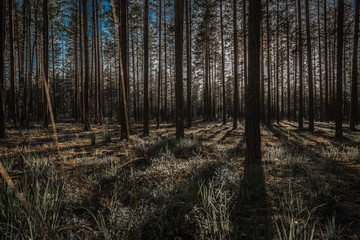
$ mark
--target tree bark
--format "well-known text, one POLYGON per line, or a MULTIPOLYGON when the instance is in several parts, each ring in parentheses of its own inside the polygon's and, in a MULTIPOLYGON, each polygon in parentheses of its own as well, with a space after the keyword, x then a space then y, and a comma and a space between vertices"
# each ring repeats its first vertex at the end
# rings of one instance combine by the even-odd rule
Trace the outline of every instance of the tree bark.
POLYGON ((310 23, 309 4, 309 0, 305 0, 306 21, 307 49, 307 58, 308 76, 308 80, 309 100, 309 113, 308 111, 309 117, 309 131, 312 132, 314 131, 314 105, 313 84, 313 78, 312 57, 311 43, 310 30, 310 23))
POLYGON ((320 120, 322 123, 323 119, 323 92, 322 73, 322 58, 321 37, 320 18, 320 0, 317 0, 317 8, 318 20, 317 18, 318 24, 318 35, 319 47, 318 51, 319 57, 319 80, 320 104, 320 110, 319 108, 320 114, 320 120))
POLYGON ((303 78, 303 65, 302 40, 302 17, 301 4, 301 0, 298 0, 298 38, 299 46, 298 44, 299 52, 299 84, 300 82, 299 91, 299 115, 298 119, 299 129, 303 129, 303 78))
POLYGON ((186 110, 187 114, 187 127, 191 128, 192 124, 192 96, 191 92, 192 92, 191 86, 192 82, 192 77, 191 58, 191 54, 190 56, 191 49, 191 45, 190 38, 191 30, 189 24, 189 15, 191 14, 191 10, 189 6, 189 1, 191 0, 185 0, 186 2, 186 46, 187 66, 187 106, 186 110))
MULTIPOLYGON (((43 31, 43 64, 44 70, 43 68, 44 76, 43 75, 44 79, 43 78, 44 84, 44 89, 45 89, 47 85, 48 88, 49 70, 49 65, 48 61, 49 57, 49 21, 48 4, 48 0, 44 0, 43 3, 43 18, 44 22, 43 31)), ((44 128, 48 128, 48 104, 51 104, 47 102, 46 97, 45 98, 43 109, 43 126, 44 128)))
POLYGON ((225 83, 225 56, 224 39, 223 20, 223 0, 220 0, 220 19, 221 37, 221 47, 222 65, 221 75, 222 79, 222 91, 223 109, 223 125, 225 125, 227 120, 226 119, 226 93, 225 88, 226 90, 225 83))
POLYGON ((5 110, 5 96, 6 92, 5 85, 6 80, 5 77, 5 49, 6 27, 6 0, 0 2, 0 137, 1 139, 5 138, 6 113, 5 110))
POLYGON ((358 53, 359 23, 359 15, 360 1, 356 1, 355 12, 355 17, 354 38, 353 56, 352 67, 352 76, 351 93, 351 97, 350 118, 350 129, 355 131, 356 127, 355 126, 358 121, 358 68, 357 70, 358 64, 358 53))
POLYGON ((10 111, 14 126, 17 127, 18 125, 18 117, 16 87, 16 74, 15 51, 14 30, 14 17, 13 0, 8 0, 9 6, 8 5, 9 17, 9 21, 10 35, 9 33, 10 41, 10 83, 11 87, 10 98, 10 107, 11 111, 10 111))
POLYGON ((82 0, 83 4, 83 20, 84 42, 84 53, 85 67, 84 72, 85 70, 84 89, 84 117, 85 131, 90 130, 91 130, 90 119, 90 106, 91 102, 90 95, 90 90, 89 81, 90 83, 89 74, 90 76, 89 70, 90 72, 89 63, 89 44, 88 39, 89 41, 88 26, 88 19, 87 4, 87 0, 82 0))
POLYGON ((238 0, 233 0, 233 34, 234 54, 234 101, 233 106, 234 104, 233 111, 233 129, 237 129, 237 124, 239 108, 239 96, 238 77, 238 49, 237 30, 237 12, 236 1, 238 0))
POLYGON ((342 80, 343 60, 343 40, 344 12, 344 0, 338 0, 338 13, 337 36, 337 60, 336 83, 336 87, 337 91, 336 96, 336 106, 335 110, 336 114, 336 127, 335 136, 338 138, 342 137, 342 84, 343 78, 342 80))
POLYGON ((175 9, 174 7, 175 13, 175 66, 176 70, 175 83, 175 89, 176 111, 176 137, 178 140, 184 137, 183 110, 183 38, 184 4, 184 0, 175 0, 175 9))
POLYGON ((271 123, 271 67, 270 62, 271 64, 270 47, 270 29, 269 6, 269 0, 266 0, 266 4, 267 22, 267 65, 267 78, 268 82, 267 87, 267 124, 270 125, 271 123))
POLYGON ((143 135, 148 137, 149 133, 149 108, 148 89, 149 69, 149 17, 149 0, 145 0, 144 9, 144 131, 143 135))
POLYGON ((251 0, 249 3, 249 24, 248 22, 249 30, 249 73, 252 73, 249 75, 248 90, 246 96, 246 113, 245 126, 246 148, 246 163, 261 163, 261 147, 260 124, 260 100, 259 96, 260 92, 260 33, 261 11, 261 0, 251 0))

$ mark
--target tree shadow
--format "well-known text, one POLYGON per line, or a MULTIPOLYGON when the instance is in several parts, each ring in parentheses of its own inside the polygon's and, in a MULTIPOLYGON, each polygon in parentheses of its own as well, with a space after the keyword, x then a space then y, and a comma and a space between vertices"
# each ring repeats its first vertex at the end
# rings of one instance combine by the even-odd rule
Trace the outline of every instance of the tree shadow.
POLYGON ((272 213, 268 199, 266 188, 265 176, 263 167, 261 163, 253 163, 251 164, 246 164, 244 168, 244 175, 240 185, 240 189, 236 198, 235 210, 233 214, 234 230, 234 239, 272 239, 273 228, 272 213))

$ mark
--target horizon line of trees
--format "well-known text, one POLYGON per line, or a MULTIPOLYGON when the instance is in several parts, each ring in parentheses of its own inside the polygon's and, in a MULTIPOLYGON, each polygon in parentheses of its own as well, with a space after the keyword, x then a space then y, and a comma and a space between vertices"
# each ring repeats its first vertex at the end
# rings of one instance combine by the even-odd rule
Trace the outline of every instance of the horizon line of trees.
POLYGON ((84 124, 84 130, 91 130, 91 125, 117 120, 121 125, 121 137, 129 140, 131 124, 135 122, 144 124, 144 135, 149 135, 149 122, 156 119, 156 127, 160 128, 160 122, 176 122, 177 138, 184 137, 184 124, 191 128, 193 119, 200 118, 207 122, 222 119, 223 125, 231 118, 235 130, 239 120, 245 119, 247 129, 258 125, 256 119, 268 124, 282 120, 297 121, 300 129, 304 129, 304 119, 308 120, 308 130, 312 132, 315 128, 314 121, 335 121, 336 136, 341 138, 343 121, 348 120, 350 129, 354 131, 359 120, 358 87, 358 51, 359 1, 297 0, 295 4, 288 0, 271 1, 221 0, 175 0, 119 0, 107 2, 96 0, 8 0, 0 2, 0 138, 5 137, 5 125, 26 126, 33 121, 42 122, 47 129, 49 120, 49 105, 52 106, 54 118, 58 121, 71 118, 84 124), (257 38, 252 30, 253 24, 257 25, 257 19, 252 19, 253 4, 258 4, 259 38, 259 53, 255 52, 257 38), (253 84, 256 79, 257 62, 259 66, 259 86, 253 84), (249 116, 249 112, 253 107, 260 112, 249 116))

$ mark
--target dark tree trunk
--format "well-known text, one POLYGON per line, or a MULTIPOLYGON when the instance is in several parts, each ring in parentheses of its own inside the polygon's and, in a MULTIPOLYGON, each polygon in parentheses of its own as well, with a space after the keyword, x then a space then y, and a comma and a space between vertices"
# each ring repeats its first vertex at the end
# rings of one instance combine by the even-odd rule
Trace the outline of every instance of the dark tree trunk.
POLYGON ((176 139, 180 139, 184 137, 184 129, 183 104, 184 106, 183 99, 183 38, 184 4, 184 0, 175 0, 175 10, 174 8, 175 14, 175 66, 176 70, 175 83, 175 89, 176 111, 176 139))
POLYGON ((221 44, 222 66, 221 74, 222 80, 222 92, 223 110, 223 124, 225 125, 227 120, 226 119, 226 103, 225 78, 225 56, 224 39, 223 20, 223 2, 224 1, 220 0, 220 18, 221 26, 220 24, 221 32, 221 44))
POLYGON ((129 40, 128 35, 128 0, 121 0, 121 5, 120 10, 121 12, 120 17, 121 15, 120 33, 121 39, 120 37, 121 55, 122 68, 121 66, 120 74, 122 70, 124 74, 121 74, 120 89, 121 102, 120 107, 121 134, 121 139, 128 139, 128 131, 129 133, 128 124, 125 115, 129 116, 128 115, 127 105, 129 98, 128 89, 129 89, 128 66, 128 44, 129 40), (125 94, 125 96, 122 95, 125 94))
POLYGON ((267 124, 270 125, 271 123, 271 67, 270 62, 271 64, 270 47, 270 28, 269 5, 269 0, 267 0, 266 3, 267 21, 267 64, 267 78, 268 82, 267 87, 267 124))
POLYGON ((9 26, 10 32, 9 36, 10 40, 10 80, 11 89, 10 98, 10 109, 11 117, 16 128, 18 125, 18 117, 16 87, 16 74, 15 51, 14 30, 14 17, 13 0, 8 0, 9 6, 8 5, 9 17, 9 26))
POLYGON ((318 24, 318 35, 319 47, 318 51, 319 57, 319 84, 320 90, 319 88, 320 94, 320 107, 319 112, 320 110, 320 120, 322 123, 323 119, 323 92, 322 73, 322 54, 321 37, 320 18, 320 2, 321 1, 317 0, 317 8, 318 20, 317 18, 318 24))
POLYGON ((343 78, 342 80, 343 60, 343 36, 344 28, 343 30, 344 22, 344 0, 338 0, 338 12, 337 35, 337 60, 336 83, 336 91, 337 89, 336 98, 336 106, 335 110, 336 130, 335 135, 337 138, 342 137, 342 84, 343 78))
POLYGON ((327 0, 324 0, 324 7, 323 12, 324 10, 324 42, 325 64, 324 62, 325 66, 325 117, 326 121, 329 121, 330 117, 329 116, 329 74, 328 69, 329 71, 328 64, 328 56, 327 29, 327 0))
POLYGON ((189 15, 191 14, 191 10, 189 6, 189 1, 191 0, 185 0, 186 2, 186 46, 187 66, 187 106, 186 110, 187 114, 187 127, 191 127, 192 125, 192 96, 191 92, 192 92, 191 88, 192 80, 191 56, 190 54, 191 50, 191 46, 190 37, 191 31, 189 21, 189 15))
POLYGON ((149 17, 149 0, 145 0, 144 9, 144 131, 143 135, 145 136, 149 135, 149 108, 148 89, 149 69, 149 17))
POLYGON ((234 89, 233 118, 233 129, 237 129, 237 124, 239 108, 239 95, 238 76, 238 50, 237 31, 237 14, 236 1, 238 0, 233 0, 233 34, 234 54, 234 89))
POLYGON ((260 100, 259 96, 260 92, 260 33, 261 11, 261 0, 251 0, 249 3, 249 24, 248 22, 249 30, 249 75, 248 90, 246 96, 246 114, 245 125, 246 147, 246 162, 249 164, 257 163, 261 162, 261 147, 260 124, 260 100))
POLYGON ((313 79, 312 58, 311 42, 310 31, 310 23, 309 4, 309 0, 305 0, 306 21, 307 51, 307 59, 308 75, 308 79, 309 99, 309 113, 308 111, 309 117, 309 131, 312 132, 314 131, 314 105, 313 84, 313 79))
POLYGON ((286 42, 287 46, 287 57, 286 55, 287 61, 287 118, 289 122, 291 119, 291 98, 290 79, 290 35, 289 37, 290 26, 289 11, 288 4, 288 0, 286 0, 286 4, 287 22, 286 24, 287 32, 286 34, 287 38, 286 42))
MULTIPOLYGON (((44 88, 47 92, 46 88, 48 88, 49 70, 49 41, 49 21, 48 4, 48 0, 44 0, 43 3, 43 18, 44 22, 43 29, 43 64, 44 80, 43 78, 44 84, 44 88)), ((43 109, 43 126, 44 128, 48 128, 48 119, 49 115, 48 108, 48 104, 49 104, 46 97, 45 97, 43 109)))
MULTIPOLYGON (((242 99, 246 98, 247 89, 248 77, 248 72, 247 53, 247 40, 246 21, 246 0, 243 0, 243 42, 244 66, 244 81, 243 79, 244 84, 243 84, 245 91, 245 97, 241 96, 241 100, 242 99)), ((243 105, 241 104, 240 104, 241 106, 243 105)), ((241 114, 241 111, 240 112, 241 114)))
POLYGON ((159 23, 159 44, 158 48, 159 52, 158 73, 158 80, 157 99, 157 115, 156 113, 157 121, 157 128, 161 127, 160 126, 160 120, 161 102, 161 88, 162 70, 162 66, 161 62, 162 58, 161 53, 162 55, 161 43, 162 37, 161 39, 162 24, 162 20, 161 22, 162 16, 162 0, 159 0, 159 15, 158 19, 159 23))
POLYGON ((352 69, 352 74, 351 95, 351 100, 350 121, 350 128, 351 130, 355 130, 355 125, 358 121, 358 68, 357 70, 358 64, 358 45, 359 19, 359 15, 360 1, 356 1, 355 14, 355 19, 354 40, 353 54, 352 69))
POLYGON ((84 93, 84 118, 85 130, 91 130, 90 119, 90 106, 91 102, 90 95, 90 87, 89 83, 90 81, 89 74, 90 76, 89 59, 89 45, 88 40, 89 42, 88 25, 88 21, 87 4, 87 0, 82 0, 83 4, 83 21, 84 41, 84 54, 85 66, 84 93))
POLYGON ((302 43, 302 17, 301 4, 301 0, 298 0, 298 39, 299 43, 298 47, 299 55, 299 100, 299 118, 298 116, 299 129, 303 129, 303 78, 303 62, 302 43))
POLYGON ((0 2, 0 139, 5 138, 5 126, 6 122, 5 101, 5 92, 6 94, 5 84, 6 80, 5 79, 5 49, 6 27, 6 0, 0 2))

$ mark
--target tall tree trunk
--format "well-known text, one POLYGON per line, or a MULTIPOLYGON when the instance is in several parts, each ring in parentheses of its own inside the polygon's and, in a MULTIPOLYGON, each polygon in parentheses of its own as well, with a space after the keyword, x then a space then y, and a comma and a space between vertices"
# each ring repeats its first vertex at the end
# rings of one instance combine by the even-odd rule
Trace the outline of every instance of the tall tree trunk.
POLYGON ((103 120, 103 116, 102 107, 103 109, 102 102, 102 85, 101 68, 100 55, 102 54, 100 50, 100 41, 101 35, 100 37, 99 17, 99 10, 98 1, 96 0, 95 3, 95 9, 96 15, 95 13, 96 27, 96 48, 97 54, 96 52, 97 60, 97 66, 98 66, 96 70, 97 72, 97 95, 98 99, 97 100, 98 104, 97 109, 98 107, 98 118, 97 120, 99 124, 102 124, 103 120))
POLYGON ((327 0, 323 0, 324 7, 323 12, 324 10, 324 44, 325 62, 325 105, 325 117, 326 121, 329 121, 329 81, 329 77, 328 59, 328 53, 327 26, 327 0))
POLYGON ((167 104, 168 96, 168 84, 167 77, 168 75, 167 70, 168 72, 167 65, 168 67, 167 60, 167 24, 166 10, 167 2, 165 2, 164 5, 164 56, 165 54, 164 59, 164 95, 165 93, 164 100, 164 110, 163 108, 164 114, 164 120, 167 121, 168 119, 168 108, 167 104))
MULTIPOLYGON (((74 81, 75 88, 74 93, 73 110, 73 113, 75 121, 78 121, 78 100, 79 88, 78 61, 78 43, 77 34, 75 34, 74 37, 74 58, 75 64, 74 62, 75 68, 74 81)), ((74 32, 77 33, 78 23, 78 18, 75 14, 75 21, 74 32)), ((54 66, 53 68, 53 77, 54 75, 54 66)), ((53 48, 53 40, 52 42, 52 50, 53 48)), ((54 54, 53 57, 54 59, 54 54)))
POLYGON ((278 124, 280 120, 280 114, 279 95, 279 68, 280 60, 279 41, 279 24, 280 26, 279 17, 279 1, 276 1, 276 42, 276 119, 278 124))
POLYGON ((303 78, 303 65, 302 40, 302 17, 301 4, 301 0, 298 0, 298 38, 299 44, 298 49, 299 47, 299 84, 300 82, 299 89, 299 118, 298 116, 299 129, 303 129, 303 78))
POLYGON ((317 21, 318 23, 318 35, 319 47, 318 51, 319 57, 319 85, 320 89, 319 90, 320 94, 319 98, 320 97, 320 119, 321 123, 323 120, 323 92, 322 73, 322 52, 321 37, 320 18, 320 0, 317 0, 317 11, 318 17, 317 21))
POLYGON ((183 110, 183 55, 183 38, 184 4, 184 0, 175 0, 175 9, 174 7, 175 15, 175 66, 176 70, 175 85, 175 89, 176 111, 176 139, 180 139, 184 137, 183 110))
POLYGON ((358 121, 358 68, 357 70, 358 64, 358 53, 359 23, 359 15, 360 1, 356 1, 355 12, 355 17, 354 38, 353 56, 352 67, 352 73, 351 94, 351 99, 350 120, 350 128, 351 130, 355 130, 355 125, 358 121))
POLYGON ((57 110, 55 102, 56 102, 56 87, 55 70, 55 62, 54 39, 54 23, 52 23, 51 26, 51 30, 52 32, 51 37, 52 61, 52 72, 53 90, 53 103, 54 101, 53 107, 53 111, 54 119, 56 119, 57 115, 57 110))
POLYGON ((250 0, 249 5, 249 73, 252 73, 249 75, 248 90, 246 96, 246 114, 245 125, 246 147, 246 161, 248 164, 261 163, 261 147, 260 124, 260 100, 259 95, 260 91, 260 33, 261 11, 261 0, 250 0))
POLYGON ((307 45, 307 59, 308 75, 308 79, 309 99, 309 127, 309 131, 312 132, 314 131, 314 105, 313 84, 313 79, 312 58, 311 42, 310 31, 310 23, 309 4, 309 0, 305 0, 306 21, 306 25, 307 45))
POLYGON ((286 26, 286 31, 287 29, 286 36, 287 40, 286 41, 287 54, 286 58, 287 66, 287 118, 289 122, 291 119, 291 100, 290 73, 290 35, 289 37, 290 27, 289 11, 288 4, 288 0, 286 0, 286 12, 287 16, 286 17, 287 21, 286 26))
POLYGON ((90 76, 89 57, 89 45, 88 22, 87 1, 88 0, 82 0, 83 6, 83 20, 84 42, 84 54, 85 66, 84 93, 84 117, 85 131, 87 130, 91 130, 90 119, 90 106, 91 102, 90 95, 90 84, 89 86, 90 81, 89 74, 90 76))
POLYGON ((9 23, 10 35, 9 33, 10 41, 10 86, 11 84, 10 101, 11 117, 16 128, 18 125, 18 118, 16 90, 16 74, 15 51, 14 30, 14 17, 13 0, 8 0, 9 6, 8 5, 9 17, 9 23))
POLYGON ((143 135, 145 136, 149 135, 149 108, 148 89, 149 69, 149 0, 145 0, 144 9, 144 131, 143 135))
POLYGON ((135 58, 134 37, 135 33, 134 29, 135 29, 134 25, 134 21, 132 19, 131 24, 132 22, 131 31, 131 44, 132 62, 132 72, 133 90, 133 112, 134 120, 136 123, 138 115, 137 113, 138 111, 137 106, 137 102, 136 79, 137 81, 135 73, 136 70, 135 65, 135 58))
MULTIPOLYGON (((48 4, 48 0, 44 0, 43 3, 43 18, 44 22, 43 31, 43 64, 44 70, 43 68, 44 76, 44 89, 46 90, 45 88, 48 87, 49 71, 49 42, 49 21, 48 4)), ((45 98, 43 112, 43 126, 44 128, 48 128, 48 104, 51 104, 47 102, 46 97, 45 98)))
POLYGON ((237 31, 237 12, 236 1, 238 0, 233 0, 233 34, 234 54, 234 101, 233 106, 234 104, 233 111, 233 129, 237 129, 237 124, 239 108, 239 96, 238 77, 238 50, 237 31))
POLYGON ((161 106, 160 102, 161 98, 161 88, 162 70, 162 66, 161 62, 162 58, 161 53, 162 55, 161 43, 162 37, 161 39, 162 25, 162 0, 159 0, 159 15, 158 19, 159 27, 159 44, 158 48, 159 52, 158 67, 158 79, 157 104, 157 128, 159 128, 160 124, 160 116, 161 106))
POLYGON ((270 62, 271 64, 270 47, 270 29, 269 6, 269 0, 266 0, 266 4, 267 22, 267 65, 267 77, 268 81, 267 88, 267 124, 270 125, 271 123, 271 67, 270 62))
POLYGON ((120 14, 121 20, 121 24, 119 24, 121 36, 119 40, 121 48, 121 62, 122 68, 121 66, 120 73, 122 78, 120 82, 121 83, 120 90, 121 102, 120 106, 121 136, 122 139, 128 139, 129 135, 128 123, 125 115, 129 116, 128 115, 128 104, 129 96, 128 91, 129 87, 128 66, 128 45, 129 40, 128 33, 128 0, 121 0, 120 14))
POLYGON ((342 137, 342 84, 343 78, 342 80, 343 60, 343 35, 344 29, 343 31, 344 21, 344 0, 338 0, 338 13, 337 36, 337 62, 336 83, 336 87, 337 91, 336 96, 336 106, 335 110, 336 114, 336 130, 335 135, 337 138, 342 137))
POLYGON ((222 65, 222 75, 221 73, 222 81, 222 91, 223 109, 223 124, 225 125, 227 120, 226 119, 226 95, 225 88, 226 90, 225 81, 225 52, 224 43, 223 16, 223 0, 220 0, 220 18, 221 26, 220 24, 221 32, 221 47, 222 65))
POLYGON ((0 2, 0 139, 5 138, 6 113, 5 110, 5 96, 6 92, 5 83, 6 82, 5 77, 5 49, 6 27, 6 0, 0 2))
POLYGON ((191 92, 192 92, 191 88, 192 80, 191 55, 190 57, 191 48, 191 44, 190 40, 191 30, 189 24, 189 15, 191 14, 191 10, 189 6, 189 1, 191 0, 185 0, 186 2, 186 46, 187 66, 187 106, 186 111, 187 109, 187 127, 191 128, 192 124, 192 96, 191 92))
MULTIPOLYGON (((244 63, 244 84, 243 84, 245 91, 245 99, 246 97, 247 90, 248 76, 248 72, 247 55, 247 39, 246 22, 246 0, 243 0, 243 39, 244 63)), ((243 95, 241 98, 244 99, 243 95)))

